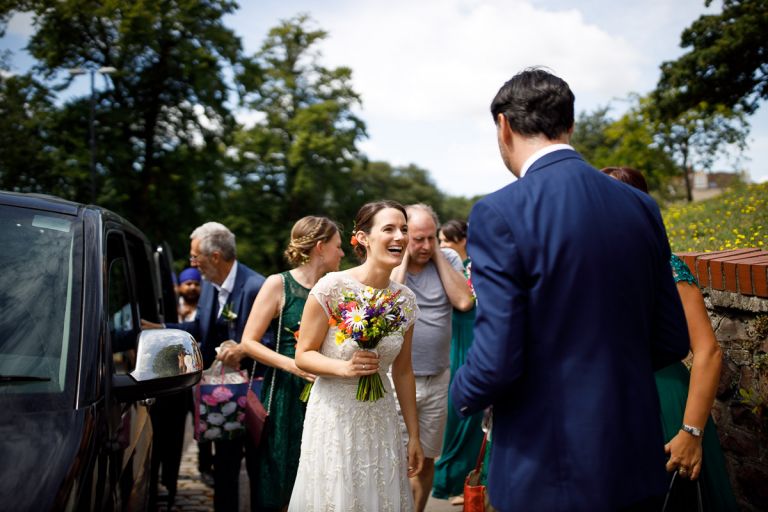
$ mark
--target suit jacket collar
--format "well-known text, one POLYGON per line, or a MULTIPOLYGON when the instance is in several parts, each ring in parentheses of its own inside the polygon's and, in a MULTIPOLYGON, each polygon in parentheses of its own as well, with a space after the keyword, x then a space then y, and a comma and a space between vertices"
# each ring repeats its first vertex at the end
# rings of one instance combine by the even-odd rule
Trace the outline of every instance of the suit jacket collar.
POLYGON ((578 159, 584 161, 580 154, 571 148, 563 147, 564 148, 557 149, 542 156, 533 162, 526 172, 526 176, 530 174, 550 166, 551 165, 566 159, 578 159))

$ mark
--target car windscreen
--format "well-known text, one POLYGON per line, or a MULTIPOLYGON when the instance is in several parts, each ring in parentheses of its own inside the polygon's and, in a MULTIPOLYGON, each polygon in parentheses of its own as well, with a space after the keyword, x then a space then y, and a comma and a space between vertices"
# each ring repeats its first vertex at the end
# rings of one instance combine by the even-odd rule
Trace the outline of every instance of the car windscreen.
POLYGON ((75 217, 31 209, 0 205, 0 313, 0 396, 37 393, 61 393, 65 391, 69 353, 78 348, 71 338, 71 329, 75 267, 76 240, 78 231, 75 217))

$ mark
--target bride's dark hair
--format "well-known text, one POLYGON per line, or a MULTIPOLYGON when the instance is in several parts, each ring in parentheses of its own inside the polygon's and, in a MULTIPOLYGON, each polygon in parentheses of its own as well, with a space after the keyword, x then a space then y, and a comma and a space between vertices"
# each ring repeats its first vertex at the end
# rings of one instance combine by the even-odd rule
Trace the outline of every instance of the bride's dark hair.
MULTIPOLYGON (((384 209, 391 208, 399 210, 404 216, 407 222, 407 215, 405 207, 401 204, 392 200, 382 200, 364 204, 357 212, 353 229, 352 236, 354 238, 357 232, 362 231, 369 234, 373 225, 375 215, 380 211, 384 209)), ((358 243, 353 243, 355 253, 361 261, 365 261, 367 256, 365 247, 358 243)))

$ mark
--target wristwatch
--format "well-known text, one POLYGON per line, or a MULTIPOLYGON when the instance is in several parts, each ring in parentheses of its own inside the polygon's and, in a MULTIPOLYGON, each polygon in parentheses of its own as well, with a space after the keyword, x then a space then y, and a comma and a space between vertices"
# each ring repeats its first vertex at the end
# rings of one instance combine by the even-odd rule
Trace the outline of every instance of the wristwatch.
POLYGON ((683 424, 682 429, 682 430, 695 437, 701 437, 703 433, 701 429, 685 424, 683 424))

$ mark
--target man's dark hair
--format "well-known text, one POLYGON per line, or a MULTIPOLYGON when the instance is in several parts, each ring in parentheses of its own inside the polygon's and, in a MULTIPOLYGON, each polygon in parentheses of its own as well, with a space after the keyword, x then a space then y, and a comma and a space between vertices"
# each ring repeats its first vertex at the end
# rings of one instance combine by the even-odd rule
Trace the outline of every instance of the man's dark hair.
POLYGON ((558 138, 572 127, 574 122, 574 95, 565 81, 540 68, 528 68, 518 73, 503 85, 491 103, 491 112, 496 123, 500 113, 505 116, 512 130, 525 136, 545 135, 550 141, 558 138))

